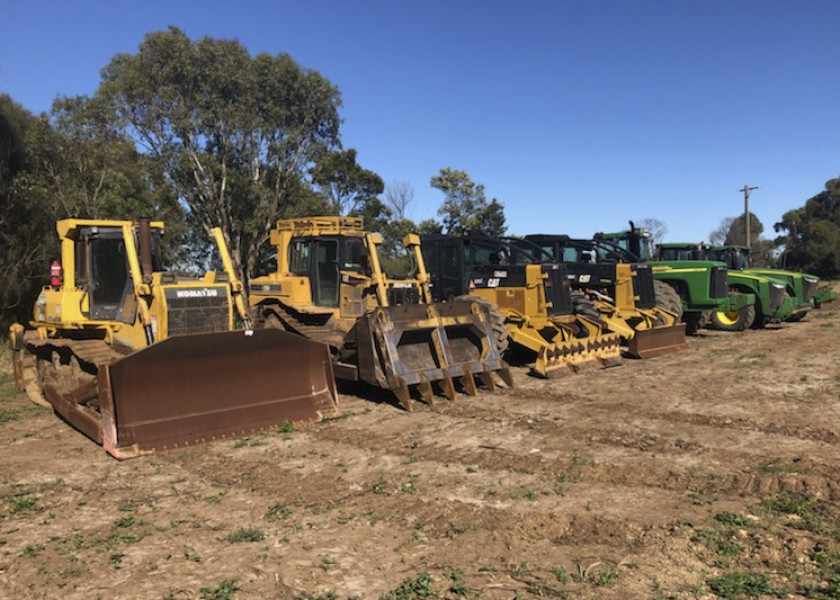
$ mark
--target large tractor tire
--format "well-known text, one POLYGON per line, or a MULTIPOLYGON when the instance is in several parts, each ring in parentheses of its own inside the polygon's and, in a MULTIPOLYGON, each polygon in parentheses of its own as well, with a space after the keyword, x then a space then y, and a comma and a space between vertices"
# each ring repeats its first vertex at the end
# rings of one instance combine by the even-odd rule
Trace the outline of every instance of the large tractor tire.
POLYGON ((677 315, 677 321, 681 321, 683 310, 682 301, 677 291, 670 285, 664 281, 654 280, 654 288, 656 300, 656 305, 660 308, 677 315))
POLYGON ((502 354, 508 349, 510 342, 508 329, 505 323, 505 318, 500 311, 497 305, 484 298, 470 295, 456 297, 455 301, 470 302, 474 302, 482 307, 489 318, 491 327, 498 347, 499 353, 502 354))
POLYGON ((582 316, 597 321, 601 321, 601 314, 592 300, 580 291, 573 291, 571 294, 571 301, 574 314, 582 316))
POLYGON ((710 319, 712 328, 717 330, 726 331, 742 331, 753 326, 756 316, 755 305, 749 305, 738 310, 727 312, 722 311, 710 313, 710 319))

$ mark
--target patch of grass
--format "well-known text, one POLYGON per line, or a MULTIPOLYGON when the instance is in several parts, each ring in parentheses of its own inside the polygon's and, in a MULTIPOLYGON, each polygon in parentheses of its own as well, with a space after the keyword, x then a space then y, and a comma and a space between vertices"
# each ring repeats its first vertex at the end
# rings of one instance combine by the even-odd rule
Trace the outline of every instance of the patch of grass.
POLYGON ((823 519, 820 505, 813 499, 801 494, 785 492, 774 498, 763 500, 758 507, 768 512, 780 515, 791 515, 798 518, 789 521, 787 525, 793 528, 810 531, 817 534, 832 535, 837 536, 837 530, 823 519))
POLYGON ((795 474, 799 472, 797 468, 791 465, 784 463, 777 463, 762 467, 760 472, 767 473, 788 473, 795 474))
POLYGON ((9 498, 10 513, 17 515, 25 515, 33 512, 37 509, 37 504, 35 499, 27 495, 15 497, 9 498))
POLYGON ((337 563, 334 559, 328 556, 322 556, 320 562, 320 566, 324 571, 328 572, 336 567, 337 563))
POLYGON ((762 573, 739 571, 733 571, 719 576, 707 579, 706 583, 712 593, 722 598, 733 599, 745 596, 749 597, 770 596, 782 597, 786 595, 784 591, 774 588, 769 578, 762 573))
POLYGON ((744 516, 737 513, 725 512, 715 514, 714 518, 717 522, 730 527, 735 527, 743 529, 747 529, 754 526, 754 522, 744 516))
POLYGON ((262 541, 265 537, 264 533, 258 529, 250 527, 248 528, 240 528, 221 539, 233 543, 249 542, 250 543, 262 541))
POLYGON ((199 598, 202 600, 233 600, 234 598, 235 592, 239 590, 236 579, 225 579, 216 588, 203 587, 199 589, 199 598))
POLYGON ((19 419, 21 415, 21 411, 17 409, 0 409, 0 423, 4 423, 12 421, 19 419))
POLYGON ((566 583, 568 579, 568 574, 565 568, 559 566, 555 566, 550 570, 554 575, 556 579, 559 583, 566 583))
POLYGON ((433 599, 439 597, 433 586, 434 580, 428 572, 421 572, 416 578, 404 580, 397 588, 381 596, 379 600, 417 600, 427 598, 433 599))
POLYGON ((122 561, 126 554, 120 553, 112 553, 109 557, 109 561, 116 571, 120 568, 122 561))
POLYGON ((287 419, 277 428, 278 433, 291 433, 295 430, 292 422, 287 419))

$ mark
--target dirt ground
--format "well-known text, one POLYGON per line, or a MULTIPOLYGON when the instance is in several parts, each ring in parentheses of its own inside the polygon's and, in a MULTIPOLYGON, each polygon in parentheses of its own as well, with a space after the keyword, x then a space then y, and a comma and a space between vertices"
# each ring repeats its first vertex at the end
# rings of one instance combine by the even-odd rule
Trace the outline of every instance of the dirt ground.
POLYGON ((690 351, 553 381, 531 378, 525 368, 515 368, 516 388, 422 406, 412 414, 362 396, 342 394, 343 417, 323 424, 119 462, 55 417, 14 392, 7 356, 0 378, 0 596, 4 598, 361 598, 634 598, 837 597, 840 592, 840 336, 840 303, 831 303, 802 322, 737 334, 707 331, 689 341, 690 351))

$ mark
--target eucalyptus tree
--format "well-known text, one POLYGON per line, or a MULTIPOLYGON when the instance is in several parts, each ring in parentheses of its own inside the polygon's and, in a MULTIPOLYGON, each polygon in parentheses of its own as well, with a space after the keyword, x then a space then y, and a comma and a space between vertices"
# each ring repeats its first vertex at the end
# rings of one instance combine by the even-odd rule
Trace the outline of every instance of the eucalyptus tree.
POLYGON ((288 54, 252 54, 238 41, 205 37, 194 42, 176 27, 146 35, 135 54, 117 54, 103 70, 97 98, 109 106, 118 128, 131 138, 143 152, 154 158, 187 210, 190 219, 204 229, 221 226, 235 263, 241 266, 245 279, 251 276, 276 218, 300 213, 302 205, 321 202, 311 191, 310 170, 325 153, 339 149, 340 91, 317 71, 299 66, 288 54))

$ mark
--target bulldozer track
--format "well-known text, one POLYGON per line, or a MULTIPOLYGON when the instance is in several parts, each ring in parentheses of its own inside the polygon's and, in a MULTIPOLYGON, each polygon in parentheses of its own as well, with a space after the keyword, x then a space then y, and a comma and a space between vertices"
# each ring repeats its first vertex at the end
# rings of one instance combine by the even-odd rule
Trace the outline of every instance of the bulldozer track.
POLYGON ((273 304, 264 308, 263 318, 268 326, 277 326, 270 320, 270 315, 274 315, 278 319, 285 330, 328 345, 335 352, 339 350, 344 342, 344 336, 340 333, 332 330, 324 325, 307 324, 299 317, 300 313, 282 304, 273 304))

